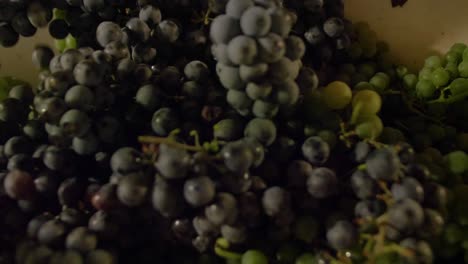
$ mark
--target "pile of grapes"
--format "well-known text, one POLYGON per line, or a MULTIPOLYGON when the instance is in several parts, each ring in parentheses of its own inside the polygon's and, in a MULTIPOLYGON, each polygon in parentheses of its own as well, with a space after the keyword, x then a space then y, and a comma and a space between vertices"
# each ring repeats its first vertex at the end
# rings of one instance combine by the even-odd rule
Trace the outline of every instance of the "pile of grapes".
POLYGON ((344 1, 340 0, 53 0, 0 0, 0 45, 6 48, 13 46, 23 37, 32 37, 38 28, 47 27, 55 42, 57 52, 46 46, 37 46, 32 53, 32 62, 39 70, 37 87, 8 76, 0 79, 0 264, 106 264, 127 263, 222 264, 403 264, 468 263, 468 46, 457 43, 444 55, 435 55, 428 58, 423 69, 416 73, 392 63, 389 48, 366 23, 352 23, 344 18, 344 1))

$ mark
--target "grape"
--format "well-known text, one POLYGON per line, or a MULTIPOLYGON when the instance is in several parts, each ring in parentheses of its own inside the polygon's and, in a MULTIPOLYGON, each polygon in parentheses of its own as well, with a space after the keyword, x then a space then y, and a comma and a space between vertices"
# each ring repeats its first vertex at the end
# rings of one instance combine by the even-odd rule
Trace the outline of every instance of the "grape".
POLYGON ((16 32, 22 36, 26 37, 30 37, 34 35, 36 33, 37 29, 32 25, 28 19, 27 14, 24 12, 18 12, 12 19, 10 23, 13 28, 16 32))
POLYGON ((395 200, 412 199, 419 202, 422 202, 424 198, 424 190, 422 186, 417 180, 413 178, 408 177, 403 179, 401 183, 396 184, 398 183, 393 184, 391 189, 393 196, 395 200))
POLYGON ((328 230, 326 235, 328 243, 330 244, 330 246, 337 250, 349 249, 356 243, 357 237, 356 230, 354 226, 350 223, 345 221, 339 221, 333 225, 333 227, 328 230))
POLYGON ((297 187, 299 188, 304 186, 306 182, 308 175, 312 173, 312 167, 309 163, 302 160, 295 160, 291 162, 290 163, 287 170, 287 178, 288 185, 293 187, 297 187))
POLYGON ((200 176, 186 180, 184 187, 184 197, 187 202, 194 207, 200 207, 206 205, 212 201, 215 196, 215 188, 214 184, 210 178, 206 176, 200 176))
POLYGON ((28 253, 24 258, 24 263, 34 263, 32 264, 39 263, 49 263, 49 258, 53 255, 53 251, 48 247, 43 245, 39 246, 37 246, 32 249, 29 249, 32 251, 28 251, 28 253))
POLYGON ((257 118, 253 118, 247 125, 244 130, 244 135, 247 137, 251 137, 256 139, 256 140, 264 145, 268 146, 272 144, 276 138, 277 133, 275 124, 271 121, 267 119, 257 118))
POLYGON ((150 111, 153 111, 159 107, 162 103, 162 94, 160 90, 156 86, 149 84, 143 86, 139 88, 135 96, 135 101, 141 105, 146 109, 150 111))
POLYGON ((34 182, 32 176, 28 173, 23 171, 17 170, 13 170, 8 173, 3 182, 3 186, 7 195, 14 199, 19 200, 31 198, 34 194, 34 182))
POLYGON ((159 24, 161 22, 162 18, 161 10, 158 8, 154 6, 150 5, 146 5, 142 7, 141 8, 139 14, 140 21, 141 20, 145 22, 149 25, 159 24))
POLYGON ((66 232, 66 228, 65 224, 58 220, 53 219, 48 221, 41 225, 38 232, 38 239, 41 243, 49 245, 59 245, 62 243, 65 238, 66 232))
POLYGON ((461 151, 454 151, 444 156, 444 161, 448 168, 451 172, 456 174, 460 174, 464 172, 468 169, 468 156, 465 152, 461 151))
POLYGON ((219 231, 217 226, 212 223, 206 218, 202 216, 197 216, 193 219, 192 223, 194 228, 198 235, 205 236, 207 236, 218 235, 219 231))
POLYGON ((123 147, 114 152, 111 158, 110 163, 111 168, 114 172, 125 173, 136 171, 140 169, 142 165, 140 163, 141 158, 141 154, 136 150, 132 148, 128 147, 123 147))
POLYGON ((423 224, 424 216, 423 210, 418 203, 411 199, 404 199, 399 201, 390 208, 388 212, 388 220, 390 225, 396 228, 401 231, 406 232, 410 232, 421 226, 423 224))
POLYGON ((378 180, 392 180, 396 178, 398 174, 400 167, 400 162, 398 157, 395 152, 389 149, 385 148, 385 149, 374 150, 369 156, 366 160, 367 171, 372 178, 378 180))
POLYGON ((265 212, 268 216, 273 216, 281 214, 285 210, 289 209, 290 203, 290 194, 285 190, 280 187, 275 186, 269 188, 263 193, 262 202, 263 208, 265 212))
POLYGON ((439 69, 434 70, 432 74, 432 82, 434 85, 434 86, 438 88, 443 86, 447 85, 450 80, 450 76, 446 69, 441 68, 437 68, 439 69))
POLYGON ((277 114, 279 110, 279 106, 276 104, 261 100, 257 100, 253 103, 252 112, 255 116, 261 118, 273 118, 277 114))
POLYGON ((179 118, 175 112, 172 109, 168 108, 161 108, 154 113, 151 122, 153 131, 157 134, 161 136, 165 136, 169 135, 170 132, 176 129, 179 125, 179 118))
POLYGON ((28 5, 27 11, 27 15, 29 20, 34 27, 39 28, 45 27, 51 19, 52 18, 52 14, 51 10, 43 6, 41 2, 36 1, 28 5))
POLYGON ((213 129, 213 133, 214 137, 222 140, 231 141, 235 140, 241 137, 242 135, 243 127, 241 123, 241 122, 236 119, 223 119, 214 125, 213 129))
POLYGON ((229 58, 234 64, 245 64, 249 65, 254 63, 254 59, 256 58, 257 54, 257 45, 254 39, 243 35, 235 37, 228 43, 227 50, 229 58))
POLYGON ((97 245, 97 237, 92 233, 85 227, 78 227, 74 229, 67 235, 66 240, 66 247, 69 249, 77 250, 77 251, 85 253, 91 251, 95 249, 97 245))
POLYGON ((65 103, 70 107, 85 110, 89 110, 93 108, 95 98, 94 97, 94 93, 88 87, 81 85, 77 85, 72 87, 66 92, 65 97, 65 103))
POLYGON ((187 152, 181 149, 174 148, 166 145, 160 145, 160 154, 155 164, 156 167, 163 177, 167 179, 171 179, 182 178, 186 177, 189 168, 190 162, 190 157, 187 152))
POLYGON ((185 76, 190 80, 200 82, 206 81, 208 79, 209 75, 209 71, 208 66, 204 63, 200 61, 192 61, 185 66, 184 71, 185 76))
POLYGON ((299 87, 303 92, 308 91, 312 91, 318 88, 319 82, 318 77, 314 70, 312 68, 306 67, 302 67, 296 80, 296 81, 299 86, 299 87))
POLYGON ((257 63, 259 64, 249 65, 240 65, 239 70, 240 77, 243 81, 247 82, 258 81, 262 79, 266 74, 268 71, 268 64, 262 63, 257 63))
POLYGON ((295 36, 291 36, 286 39, 286 56, 293 61, 301 59, 304 55, 306 50, 305 45, 301 38, 295 36))
POLYGON ((464 61, 459 64, 458 69, 460 76, 460 77, 467 78, 468 78, 468 60, 466 61, 464 61))
POLYGON ((72 149, 77 153, 81 155, 89 155, 93 154, 97 152, 99 146, 99 142, 97 137, 93 134, 89 133, 81 137, 74 137, 72 141, 72 149))
POLYGON ((320 27, 316 26, 310 28, 304 33, 304 37, 309 44, 313 45, 317 45, 324 41, 325 39, 325 34, 320 27))
POLYGON ((216 71, 222 85, 227 89, 241 90, 244 88, 245 84, 242 80, 240 76, 240 71, 238 67, 232 67, 225 64, 219 63, 217 63, 216 67, 216 71))
POLYGON ((243 13, 249 8, 253 6, 254 4, 252 0, 231 0, 227 2, 226 7, 226 14, 233 18, 237 19, 241 18, 243 13))
POLYGON ((427 80, 419 80, 419 81, 416 86, 416 91, 419 97, 423 98, 424 99, 428 99, 433 97, 437 89, 436 88, 432 83, 431 81, 427 80))
POLYGON ((309 137, 309 138, 305 140, 302 146, 302 153, 305 158, 311 163, 315 165, 319 165, 325 163, 328 159, 330 154, 330 150, 329 146, 324 140, 319 137, 309 137))
POLYGON ((166 181, 162 179, 157 179, 154 188, 153 186, 152 201, 153 207, 165 217, 174 217, 180 214, 183 208, 183 202, 184 202, 183 198, 180 194, 180 191, 173 185, 166 181))
POLYGON ((443 66, 443 62, 441 58, 439 56, 433 55, 435 56, 431 56, 427 58, 426 58, 424 66, 429 68, 436 69, 443 66))
POLYGON ((48 46, 39 45, 34 48, 32 55, 32 61, 35 66, 39 69, 44 69, 49 67, 49 64, 53 57, 54 57, 54 53, 53 52, 48 46))
POLYGON ((66 21, 62 19, 55 19, 51 21, 48 26, 49 33, 53 38, 58 39, 64 39, 69 33, 69 27, 66 21))
POLYGON ((65 250, 67 251, 59 252, 55 252, 51 257, 49 261, 50 264, 57 264, 64 263, 75 264, 79 264, 83 263, 83 259, 81 255, 78 252, 70 250, 65 250))
POLYGON ((450 79, 454 79, 458 77, 459 75, 458 68, 458 64, 456 63, 449 62, 445 67, 445 69, 449 74, 450 79))
POLYGON ((343 33, 344 29, 344 22, 339 18, 333 17, 326 20, 323 25, 323 29, 326 34, 330 37, 334 38, 338 37, 343 33))
POLYGON ((431 247, 427 242, 422 240, 418 241, 412 238, 408 238, 400 242, 400 245, 405 248, 408 248, 416 252, 415 256, 416 260, 420 263, 433 263, 433 253, 431 247))
POLYGON ((311 171, 313 172, 309 174, 307 180, 307 189, 310 195, 316 198, 327 198, 335 193, 338 181, 335 172, 325 167, 316 168, 311 171))
POLYGON ((351 102, 352 96, 352 92, 348 85, 342 82, 336 81, 327 85, 322 91, 322 97, 325 103, 329 108, 338 110, 344 108, 351 102))
POLYGON ((101 249, 97 249, 90 252, 86 255, 85 262, 87 264, 114 264, 115 262, 114 258, 110 253, 106 251, 101 249))
POLYGON ((103 77, 103 73, 99 67, 99 65, 91 61, 87 60, 78 63, 75 67, 73 71, 73 74, 76 81, 80 84, 86 86, 95 86, 99 85, 102 81, 103 77))
POLYGON ((372 77, 369 82, 369 83, 373 85, 377 91, 382 92, 388 89, 390 81, 387 75, 381 76, 383 75, 378 75, 378 73, 372 77))
POLYGON ((289 79, 278 85, 275 85, 275 92, 275 96, 276 102, 277 102, 282 105, 292 105, 296 104, 299 98, 300 91, 298 86, 295 82, 290 79, 289 79))
POLYGON ((252 165, 253 161, 253 155, 252 150, 248 147, 246 143, 241 141, 235 141, 229 143, 225 145, 221 151, 221 156, 223 157, 226 167, 230 170, 234 172, 243 173, 247 172, 252 165))
POLYGON ((8 23, 0 22, 0 44, 4 47, 11 47, 15 45, 18 41, 19 39, 19 35, 8 23))
POLYGON ((178 25, 174 22, 170 20, 163 20, 162 22, 158 24, 157 33, 159 38, 170 43, 173 43, 178 40, 178 39, 180 35, 180 30, 178 25))
POLYGON ((253 167, 259 167, 263 162, 265 158, 265 149, 263 145, 255 139, 249 137, 245 137, 242 139, 246 145, 251 149, 253 156, 253 167))
POLYGON ((262 62, 269 63, 273 63, 281 60, 286 53, 286 44, 283 39, 278 34, 270 33, 265 36, 258 39, 258 51, 259 57, 262 62))
POLYGON ((384 210, 383 211, 384 207, 379 201, 375 200, 364 200, 360 201, 356 204, 354 212, 355 212, 355 216, 361 218, 375 218, 382 214, 384 210))
MULTIPOLYGON (((292 79, 293 75, 293 71, 294 65, 292 61, 285 57, 284 57, 279 60, 269 65, 269 76, 272 82, 279 84, 285 83, 288 79, 292 79)), ((296 72, 295 69, 294 72, 296 72)))
POLYGON ((357 197, 361 199, 366 199, 375 196, 377 188, 376 189, 377 186, 375 182, 368 174, 363 171, 359 170, 357 170, 352 174, 351 179, 351 185, 353 190, 357 197))
POLYGON ((53 219, 53 215, 52 215, 49 213, 44 213, 42 214, 37 216, 30 220, 27 227, 27 232, 28 236, 32 238, 36 238, 39 230, 42 225, 48 221, 53 219))
POLYGON ((113 57, 116 61, 117 60, 123 59, 129 57, 130 53, 127 45, 126 45, 120 41, 110 41, 105 47, 104 52, 109 55, 113 57))
POLYGON ((238 36, 241 32, 240 26, 238 22, 234 19, 227 15, 220 15, 215 18, 211 23, 210 30, 210 37, 212 41, 216 44, 228 44, 234 37, 238 36))
POLYGON ((244 11, 240 19, 240 24, 243 34, 254 37, 260 37, 266 35, 270 30, 272 23, 271 17, 264 8, 256 6, 252 6, 254 7, 250 7, 244 11))
POLYGON ((378 138, 381 134, 383 130, 383 124, 382 120, 376 115, 375 114, 371 115, 362 115, 358 117, 357 121, 357 125, 355 129, 356 134, 361 138, 364 139, 374 139, 378 138))
POLYGON ((416 85, 418 81, 418 77, 414 74, 408 74, 403 77, 403 84, 406 89, 411 90, 416 88, 416 85))
POLYGON ((247 84, 246 88, 246 92, 250 99, 255 100, 262 99, 266 99, 271 94, 272 90, 273 89, 271 84, 267 82, 261 83, 257 83, 251 82, 247 84))
POLYGON ((67 135, 74 136, 79 136, 77 137, 83 136, 90 130, 91 122, 87 114, 79 110, 73 109, 64 113, 60 120, 60 125, 63 130, 67 135))
POLYGON ((138 18, 134 17, 127 21, 126 26, 127 29, 129 29, 130 37, 133 40, 139 42, 143 42, 147 41, 150 35, 150 29, 146 23, 138 18))
POLYGON ((243 226, 238 226, 225 225, 221 226, 221 233, 223 237, 224 238, 230 242, 233 243, 239 244, 244 242, 247 238, 247 231, 245 227, 243 226))
POLYGON ((118 185, 117 190, 117 195, 120 201, 125 205, 131 207, 135 207, 140 205, 145 202, 149 192, 148 187, 148 177, 142 173, 135 172, 137 173, 132 173, 125 176, 121 179, 118 185))
POLYGON ((216 225, 220 225, 224 223, 228 224, 234 222, 237 217, 238 212, 237 207, 237 203, 236 199, 232 194, 228 193, 217 193, 215 199, 214 203, 205 207, 205 215, 209 221, 216 225))
POLYGON ((269 13, 271 17, 271 32, 277 34, 283 38, 287 37, 292 29, 294 22, 292 17, 288 12, 288 11, 283 8, 280 8, 276 7, 278 8, 273 8, 268 10, 269 13))

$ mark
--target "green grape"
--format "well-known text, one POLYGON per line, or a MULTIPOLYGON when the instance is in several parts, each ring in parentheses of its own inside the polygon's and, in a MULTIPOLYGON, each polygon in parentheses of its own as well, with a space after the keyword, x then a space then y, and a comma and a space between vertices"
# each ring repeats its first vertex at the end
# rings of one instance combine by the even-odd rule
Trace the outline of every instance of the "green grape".
POLYGON ((458 64, 462 59, 462 55, 460 53, 450 50, 452 51, 447 52, 445 56, 446 61, 448 62, 452 62, 458 64))
POLYGON ((294 263, 295 259, 299 256, 300 252, 299 248, 295 245, 291 243, 287 243, 287 244, 282 245, 278 250, 276 254, 276 258, 279 263, 283 263, 285 264, 290 263, 294 263))
POLYGON ((455 152, 448 153, 444 158, 445 163, 450 171, 455 174, 461 174, 467 170, 468 168, 468 156, 465 152, 461 151, 453 151, 455 152))
POLYGON ((422 79, 421 81, 420 79, 416 86, 416 91, 418 96, 423 99, 428 99, 433 98, 437 89, 436 88, 432 83, 431 81, 422 79))
POLYGON ((450 90, 452 95, 456 95, 461 94, 468 91, 468 79, 462 78, 458 78, 454 80, 453 80, 449 87, 450 90))
POLYGON ((383 124, 380 118, 376 115, 369 115, 365 116, 360 116, 358 121, 357 124, 359 124, 355 127, 355 131, 358 136, 363 139, 374 139, 378 138, 381 134, 383 130, 383 124))
POLYGON ((390 81, 389 81, 390 79, 387 74, 383 73, 377 74, 371 78, 369 82, 375 87, 377 91, 382 92, 383 92, 387 89, 388 89, 390 81))
POLYGON ((65 51, 66 47, 66 40, 64 39, 54 39, 54 43, 57 50, 61 53, 65 51))
MULTIPOLYGON (((368 79, 364 74, 360 73, 356 73, 351 76, 351 82, 353 86, 354 84, 354 86, 362 82, 367 82, 368 79)), ((374 89, 373 87, 372 89, 374 89)))
POLYGON ((339 81, 334 81, 326 86, 322 91, 322 98, 326 105, 331 109, 335 110, 339 110, 343 109, 351 102, 352 98, 352 92, 350 88, 346 83, 339 81))
POLYGON ((460 76, 466 78, 468 78, 468 60, 461 62, 458 66, 458 71, 460 76))
POLYGON ((431 80, 435 87, 438 88, 447 85, 450 80, 450 75, 448 71, 443 68, 438 68, 432 72, 431 80))
POLYGON ((458 67, 458 63, 452 62, 448 62, 445 67, 445 70, 447 70, 449 74, 451 79, 454 79, 458 77, 459 76, 458 67))
POLYGON ((55 8, 53 10, 53 19, 65 19, 66 17, 66 11, 64 10, 59 9, 55 8))
POLYGON ((455 45, 454 43, 450 49, 450 51, 453 51, 460 54, 461 56, 467 47, 467 45, 463 43, 455 43, 455 45))
POLYGON ((354 42, 356 43, 352 43, 350 47, 348 48, 347 53, 348 51, 348 55, 352 60, 356 60, 358 59, 362 56, 363 52, 362 48, 359 44, 359 43, 354 42))
POLYGON ((403 77, 409 74, 409 71, 407 67, 401 65, 396 68, 397 77, 398 76, 400 78, 405 78, 403 77))
POLYGON ((306 243, 310 243, 314 241, 318 235, 319 233, 319 224, 315 218, 311 216, 302 216, 295 222, 294 229, 294 235, 297 239, 306 243))
POLYGON ((362 90, 358 92, 353 96, 352 104, 353 110, 354 111, 358 111, 359 116, 360 115, 362 114, 367 115, 372 114, 376 114, 380 111, 382 104, 382 100, 380 95, 374 91, 370 90, 362 90))
POLYGON ((321 130, 317 135, 321 138, 326 142, 327 142, 331 149, 332 148, 337 144, 337 137, 335 132, 330 130, 321 130))
POLYGON ((342 73, 346 74, 351 75, 355 73, 356 73, 357 69, 356 68, 353 64, 349 63, 347 63, 342 65, 341 65, 340 69, 340 73, 342 73))
POLYGON ((304 253, 306 254, 303 254, 296 259, 295 264, 317 264, 317 260, 315 256, 313 254, 309 253, 304 253))
POLYGON ((76 49, 77 47, 77 41, 70 33, 65 39, 65 44, 66 48, 65 48, 66 50, 71 49, 76 49))
POLYGON ((467 150, 468 152, 468 133, 459 133, 457 136, 457 147, 461 150, 466 152, 467 150))
POLYGON ((468 48, 465 48, 465 49, 462 55, 462 60, 467 61, 468 61, 468 48))
POLYGON ((432 69, 427 67, 423 68, 422 68, 419 73, 419 76, 418 76, 420 80, 431 80, 432 73, 432 69))
POLYGON ((266 256, 261 252, 256 250, 247 250, 242 256, 241 260, 241 264, 268 264, 268 260, 266 256))
POLYGON ((426 67, 434 69, 439 68, 443 66, 443 59, 436 55, 433 56, 429 56, 431 57, 426 58, 424 65, 424 67, 426 67))
POLYGON ((403 85, 406 89, 411 90, 415 89, 418 81, 418 77, 414 74, 406 74, 403 78, 403 85))
POLYGON ((364 63, 366 64, 361 64, 358 68, 358 72, 363 74, 364 75, 368 78, 370 79, 371 77, 375 75, 376 71, 376 66, 370 63, 364 63))
POLYGON ((359 83, 355 85, 353 90, 355 91, 368 90, 375 90, 375 87, 371 84, 369 82, 363 81, 364 82, 359 82, 359 83))

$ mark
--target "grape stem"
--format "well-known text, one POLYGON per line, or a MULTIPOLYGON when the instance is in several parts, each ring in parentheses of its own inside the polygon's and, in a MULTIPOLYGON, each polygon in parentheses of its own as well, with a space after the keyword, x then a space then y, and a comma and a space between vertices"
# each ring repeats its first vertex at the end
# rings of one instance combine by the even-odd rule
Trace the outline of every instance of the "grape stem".
POLYGON ((240 260, 242 256, 241 254, 226 250, 228 249, 230 245, 228 241, 226 239, 222 238, 218 238, 215 243, 214 252, 219 256, 226 259, 236 260, 240 260))
POLYGON ((141 143, 152 144, 164 144, 177 148, 195 152, 203 152, 207 151, 202 147, 198 146, 193 146, 181 143, 169 138, 150 136, 139 136, 137 140, 141 143))

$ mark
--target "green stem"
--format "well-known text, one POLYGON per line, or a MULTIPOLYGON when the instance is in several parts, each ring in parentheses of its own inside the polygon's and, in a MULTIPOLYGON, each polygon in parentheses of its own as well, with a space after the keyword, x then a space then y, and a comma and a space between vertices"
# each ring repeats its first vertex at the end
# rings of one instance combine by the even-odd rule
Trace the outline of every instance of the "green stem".
POLYGON ((158 137, 150 136, 142 136, 138 137, 138 142, 149 144, 164 144, 177 148, 195 152, 203 152, 206 150, 205 149, 201 147, 193 146, 188 145, 177 142, 169 138, 158 137))
POLYGON ((350 122, 350 124, 355 125, 359 116, 360 113, 363 106, 363 104, 360 100, 353 109, 352 112, 350 122))

